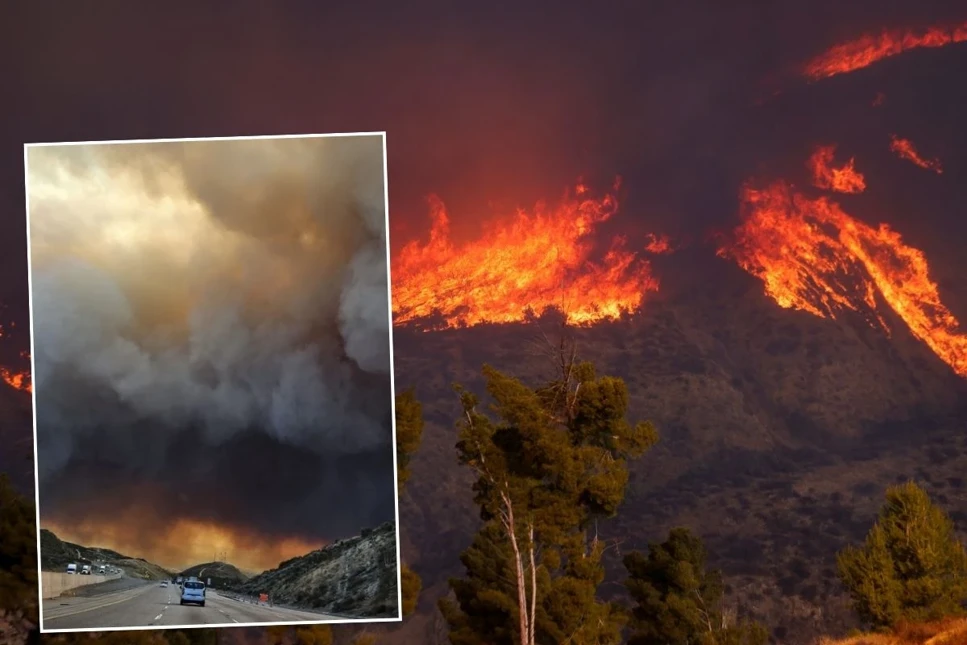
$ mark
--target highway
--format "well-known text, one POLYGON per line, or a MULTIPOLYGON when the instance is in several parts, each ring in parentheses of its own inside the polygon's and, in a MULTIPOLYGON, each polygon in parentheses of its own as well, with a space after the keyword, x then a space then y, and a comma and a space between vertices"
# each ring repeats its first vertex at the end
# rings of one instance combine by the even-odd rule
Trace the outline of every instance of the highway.
POLYGON ((42 631, 81 629, 94 630, 111 627, 153 627, 191 625, 231 626, 238 624, 266 622, 287 622, 339 620, 339 617, 318 613, 258 605, 234 599, 209 589, 205 607, 194 605, 180 606, 180 590, 176 584, 169 584, 167 588, 160 587, 160 581, 147 582, 128 578, 120 579, 76 590, 75 595, 43 600, 42 631))

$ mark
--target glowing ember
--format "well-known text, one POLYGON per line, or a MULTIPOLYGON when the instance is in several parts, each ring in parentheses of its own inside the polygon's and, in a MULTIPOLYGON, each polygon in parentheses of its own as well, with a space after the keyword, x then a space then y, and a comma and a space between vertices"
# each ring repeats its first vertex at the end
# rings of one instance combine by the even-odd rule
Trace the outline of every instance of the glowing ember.
POLYGON ((812 200, 796 193, 785 183, 776 183, 762 190, 746 187, 742 197, 744 210, 743 223, 736 231, 733 243, 720 249, 719 255, 732 257, 746 270, 764 281, 767 293, 782 307, 800 309, 821 317, 835 318, 837 311, 850 310, 866 315, 873 325, 888 329, 878 310, 878 298, 887 303, 906 324, 914 335, 925 343, 959 375, 967 377, 967 334, 961 331, 959 322, 941 302, 936 283, 930 280, 927 260, 922 252, 904 244, 900 235, 883 223, 876 229, 852 218, 836 204, 824 198, 812 200))
POLYGON ((864 191, 866 187, 864 176, 855 170, 855 159, 851 158, 843 167, 833 167, 835 155, 836 146, 822 146, 817 148, 807 164, 813 175, 814 186, 828 190, 844 193, 859 193, 864 191))
POLYGON ((414 242, 404 247, 392 264, 394 318, 396 325, 439 316, 445 326, 455 327, 523 321, 530 312, 539 314, 551 307, 561 310, 572 324, 591 324, 638 310, 646 292, 659 288, 648 262, 625 248, 625 240, 617 237, 600 260, 593 260, 595 228, 618 212, 615 190, 598 199, 591 196, 588 187, 580 183, 551 208, 541 202, 530 213, 520 209, 512 219, 490 227, 481 240, 456 248, 449 238, 449 217, 443 202, 434 196, 429 199, 432 224, 428 243, 414 242))
POLYGON ((872 102, 872 107, 878 107, 884 104, 886 99, 886 95, 882 92, 878 92, 872 102))
POLYGON ((856 40, 835 46, 808 63, 803 70, 805 76, 813 81, 865 68, 881 60, 918 48, 937 48, 956 43, 967 41, 967 22, 951 27, 934 27, 924 30, 885 30, 877 35, 866 35, 856 40))
POLYGON ((910 140, 891 135, 891 139, 890 150, 900 158, 909 161, 922 168, 934 171, 938 174, 942 174, 943 170, 939 159, 927 160, 920 156, 914 145, 910 140))

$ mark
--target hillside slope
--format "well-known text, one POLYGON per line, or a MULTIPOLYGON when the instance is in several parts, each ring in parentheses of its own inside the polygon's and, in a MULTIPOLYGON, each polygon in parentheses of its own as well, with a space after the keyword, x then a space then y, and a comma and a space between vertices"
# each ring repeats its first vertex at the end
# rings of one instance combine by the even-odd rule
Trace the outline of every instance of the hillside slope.
POLYGON ((80 565, 98 563, 112 564, 124 570, 127 576, 149 580, 160 580, 170 577, 171 573, 162 567, 140 558, 134 558, 109 549, 83 546, 61 540, 49 529, 41 529, 40 534, 42 571, 63 571, 68 563, 72 562, 80 565))
POLYGON ((211 586, 215 588, 236 587, 250 578, 233 565, 222 562, 211 562, 191 566, 178 574, 185 577, 196 577, 204 581, 211 580, 211 586))
MULTIPOLYGON (((897 323, 892 338, 846 316, 835 322, 780 308, 763 294, 761 284, 727 262, 684 253, 668 258, 662 290, 637 319, 574 331, 582 357, 593 361, 600 372, 625 378, 630 391, 632 417, 653 419, 662 434, 660 445, 632 466, 628 495, 617 519, 601 527, 610 537, 622 540, 621 551, 643 548, 677 525, 688 525, 706 540, 713 566, 723 567, 730 586, 729 600, 776 628, 775 638, 790 645, 810 642, 824 633, 844 633, 854 621, 833 573, 836 550, 866 534, 888 484, 910 477, 920 480, 963 530, 967 528, 967 481, 960 466, 967 455, 966 383, 897 323)), ((540 353, 538 328, 521 324, 424 333, 401 327, 394 335, 398 387, 416 386, 428 422, 400 508, 404 557, 424 579, 420 610, 425 615, 404 626, 393 642, 421 642, 439 626, 434 603, 446 590, 446 578, 463 573, 458 557, 478 524, 468 473, 456 465, 454 423, 460 409, 449 385, 455 381, 480 389, 480 366, 485 362, 532 381, 550 377, 551 363, 540 353)), ((616 557, 610 564, 610 581, 618 582, 624 574, 616 557)), ((602 587, 620 593, 620 587, 610 583, 602 587)))
POLYGON ((15 488, 24 495, 32 498, 34 493, 34 473, 32 423, 32 398, 29 392, 13 388, 0 380, 0 446, 4 446, 0 453, 0 473, 7 474, 15 488))
POLYGON ((370 618, 398 616, 398 590, 396 540, 396 526, 392 523, 385 523, 370 531, 364 531, 362 535, 340 541, 306 555, 283 562, 276 569, 264 572, 236 588, 242 592, 253 595, 264 593, 276 604, 315 609, 331 613, 370 618))

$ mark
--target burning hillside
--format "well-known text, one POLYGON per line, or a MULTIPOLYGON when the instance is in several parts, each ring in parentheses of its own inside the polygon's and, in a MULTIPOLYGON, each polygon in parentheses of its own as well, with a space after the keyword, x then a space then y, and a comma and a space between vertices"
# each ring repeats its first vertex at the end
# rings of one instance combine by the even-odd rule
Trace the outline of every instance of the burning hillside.
POLYGON ((838 167, 835 164, 835 158, 836 146, 818 146, 807 164, 813 175, 814 185, 820 188, 843 193, 861 193, 866 189, 865 177, 855 169, 855 158, 850 158, 846 164, 838 167))
POLYGON ((898 137, 897 135, 891 135, 890 140, 890 149, 899 158, 910 162, 924 169, 930 170, 938 174, 942 174, 943 170, 942 165, 939 159, 924 159, 917 150, 915 146, 910 140, 898 137))
POLYGON ((956 43, 967 41, 967 22, 951 26, 936 26, 921 30, 907 29, 884 30, 877 34, 867 34, 855 40, 834 46, 805 65, 803 73, 809 80, 816 81, 865 68, 884 59, 918 48, 937 48, 956 43))
MULTIPOLYGON (((601 258, 596 260, 593 236, 598 226, 615 215, 619 206, 616 194, 619 185, 617 181, 610 193, 594 198, 585 184, 580 183, 552 207, 540 202, 531 211, 519 210, 514 217, 490 227, 481 239, 458 247, 450 240, 448 212, 440 198, 430 197, 432 226, 428 243, 410 242, 393 262, 393 308, 395 324, 440 317, 446 327, 462 327, 485 323, 506 323, 524 320, 529 312, 539 314, 550 307, 560 309, 572 324, 587 324, 606 319, 614 319, 639 308, 647 292, 659 288, 647 261, 626 248, 626 239, 616 236, 601 258)), ((651 252, 666 252, 669 247, 666 238, 653 237, 647 245, 651 252)))
POLYGON ((930 279, 927 260, 921 251, 904 244, 900 235, 884 224, 874 228, 856 220, 827 198, 812 199, 796 192, 787 184, 780 182, 764 188, 745 187, 742 194, 744 222, 736 229, 732 243, 721 248, 718 254, 734 258, 744 269, 762 280, 768 294, 782 307, 800 309, 821 317, 836 318, 837 314, 849 310, 865 316, 871 324, 890 332, 882 315, 881 302, 890 306, 916 336, 959 375, 967 377, 967 333, 961 332, 960 323, 941 301, 936 284, 930 279))

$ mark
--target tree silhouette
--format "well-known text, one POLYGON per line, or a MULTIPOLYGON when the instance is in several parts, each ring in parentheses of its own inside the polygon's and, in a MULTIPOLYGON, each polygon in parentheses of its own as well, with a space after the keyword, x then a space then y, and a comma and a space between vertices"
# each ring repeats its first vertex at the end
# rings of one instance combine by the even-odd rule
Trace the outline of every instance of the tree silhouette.
POLYGON ((602 558, 606 545, 597 537, 596 520, 614 515, 623 499, 628 478, 627 460, 644 454, 657 440, 657 432, 649 422, 632 425, 627 421, 628 391, 622 379, 597 376, 592 364, 579 362, 573 351, 560 352, 559 372, 554 381, 535 389, 491 367, 482 368, 493 416, 481 411, 478 396, 457 385, 462 407, 457 448, 460 462, 477 473, 473 489, 484 525, 461 557, 466 575, 449 581, 456 600, 442 599, 440 606, 450 628, 449 640, 456 645, 535 645, 539 643, 619 643, 624 616, 619 606, 597 600, 596 592, 604 577, 602 558))
MULTIPOLYGON (((415 394, 414 390, 410 389, 396 396, 396 434, 398 487, 399 495, 402 495, 403 488, 410 475, 410 460, 422 441, 424 422, 422 407, 415 394)), ((421 577, 403 563, 400 572, 402 584, 402 613, 406 617, 415 611, 422 584, 421 577)))
POLYGON ((852 600, 854 608, 864 622, 876 628, 891 627, 900 620, 923 621, 964 614, 962 603, 967 599, 967 555, 962 544, 957 540, 953 523, 946 513, 932 502, 925 490, 912 481, 888 488, 886 500, 862 547, 847 546, 838 556, 838 573, 852 600))
POLYGON ((667 541, 650 545, 647 555, 633 552, 625 556, 624 563, 629 575, 626 586, 635 604, 632 610, 630 645, 764 645, 768 640, 768 631, 756 623, 732 621, 720 607, 725 588, 719 570, 706 570, 706 550, 701 540, 684 527, 671 530, 667 541))

